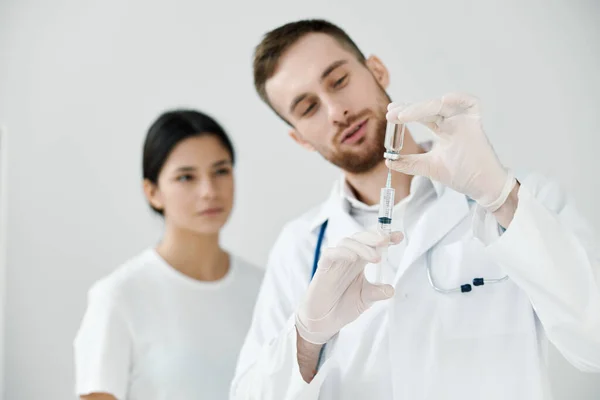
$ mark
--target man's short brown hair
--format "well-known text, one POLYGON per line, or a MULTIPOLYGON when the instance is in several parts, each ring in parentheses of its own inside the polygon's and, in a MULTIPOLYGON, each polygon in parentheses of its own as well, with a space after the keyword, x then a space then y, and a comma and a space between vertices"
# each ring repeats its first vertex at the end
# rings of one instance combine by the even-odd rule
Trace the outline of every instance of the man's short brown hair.
POLYGON ((261 99, 271 107, 276 112, 269 100, 266 91, 266 83, 268 79, 272 77, 279 61, 281 57, 293 44, 306 35, 312 33, 321 33, 326 34, 334 38, 344 47, 356 55, 357 59, 363 63, 365 62, 365 57, 351 38, 339 27, 325 20, 314 19, 310 20, 304 20, 288 23, 266 33, 260 43, 256 46, 254 55, 253 64, 254 85, 261 99))

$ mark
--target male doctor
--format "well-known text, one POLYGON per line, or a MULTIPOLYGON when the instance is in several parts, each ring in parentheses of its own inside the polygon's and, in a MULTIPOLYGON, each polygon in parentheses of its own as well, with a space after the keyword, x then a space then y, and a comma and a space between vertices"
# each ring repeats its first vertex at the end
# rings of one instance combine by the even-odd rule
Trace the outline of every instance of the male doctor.
POLYGON ((291 127, 290 136, 307 150, 316 151, 344 172, 340 181, 335 183, 328 200, 285 226, 271 252, 265 278, 231 389, 232 399, 400 399, 405 400, 438 399, 551 399, 545 355, 549 339, 574 366, 584 371, 600 372, 600 254, 598 240, 563 191, 553 183, 535 174, 515 176, 500 163, 483 130, 478 101, 469 95, 451 94, 435 100, 413 104, 392 104, 386 93, 390 72, 376 56, 366 58, 342 29, 324 20, 305 20, 287 24, 267 33, 255 50, 254 79, 259 96, 291 127), (397 203, 393 214, 394 233, 385 238, 370 228, 377 222, 379 193, 387 174, 383 145, 386 121, 396 123, 424 122, 439 137, 433 147, 417 144, 407 131, 402 158, 390 164, 397 203), (372 284, 372 263, 383 263, 385 284, 372 284), (380 249, 389 244, 388 256, 382 259, 380 249))

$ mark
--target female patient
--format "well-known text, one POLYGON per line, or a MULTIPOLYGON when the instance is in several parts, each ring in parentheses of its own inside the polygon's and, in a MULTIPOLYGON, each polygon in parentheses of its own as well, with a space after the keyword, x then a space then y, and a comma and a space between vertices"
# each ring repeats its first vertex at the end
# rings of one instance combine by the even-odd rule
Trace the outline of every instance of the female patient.
POLYGON ((74 342, 77 395, 84 399, 104 400, 109 399, 128 400, 223 399, 228 396, 229 384, 233 376, 238 351, 249 326, 253 307, 262 276, 259 270, 223 250, 219 243, 219 235, 231 212, 234 194, 233 166, 235 159, 232 144, 221 126, 207 115, 191 110, 165 112, 150 128, 143 149, 143 189, 152 209, 164 217, 165 229, 162 239, 155 247, 149 248, 94 285, 89 292, 87 310, 74 342))

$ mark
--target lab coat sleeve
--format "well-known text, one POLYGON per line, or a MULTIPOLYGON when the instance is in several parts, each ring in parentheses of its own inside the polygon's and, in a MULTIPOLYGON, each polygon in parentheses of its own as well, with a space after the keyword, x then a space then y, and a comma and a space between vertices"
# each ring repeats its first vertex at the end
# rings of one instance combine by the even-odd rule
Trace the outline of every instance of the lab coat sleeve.
POLYGON ((325 362, 314 380, 308 385, 301 377, 297 361, 296 338, 294 311, 309 284, 311 264, 307 264, 307 252, 302 249, 302 239, 293 233, 293 229, 288 226, 283 231, 270 254, 264 279, 256 302, 251 325, 238 359, 235 376, 231 386, 230 399, 241 400, 257 399, 262 400, 305 400, 317 399, 321 384, 328 368, 325 362))
MULTIPOLYGON (((583 371, 600 373, 600 242, 588 224, 577 211, 573 203, 559 186, 538 175, 529 175, 521 184, 518 195, 519 201, 514 218, 506 231, 496 240, 482 239, 487 245, 486 250, 511 278, 528 296, 536 313, 544 328, 549 339, 574 366, 583 371)), ((494 217, 478 209, 480 218, 475 218, 474 230, 482 238, 485 225, 496 224, 494 217)))

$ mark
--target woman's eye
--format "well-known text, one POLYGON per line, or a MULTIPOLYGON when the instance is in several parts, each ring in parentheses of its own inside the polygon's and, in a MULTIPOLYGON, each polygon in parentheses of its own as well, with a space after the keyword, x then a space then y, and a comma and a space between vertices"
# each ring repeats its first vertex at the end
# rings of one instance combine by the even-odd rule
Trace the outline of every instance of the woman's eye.
POLYGON ((193 177, 192 175, 182 175, 177 178, 177 181, 181 182, 185 182, 190 181, 194 178, 193 177))
POLYGON ((229 175, 231 171, 229 168, 222 168, 224 169, 220 169, 216 170, 216 174, 219 175, 229 175))

